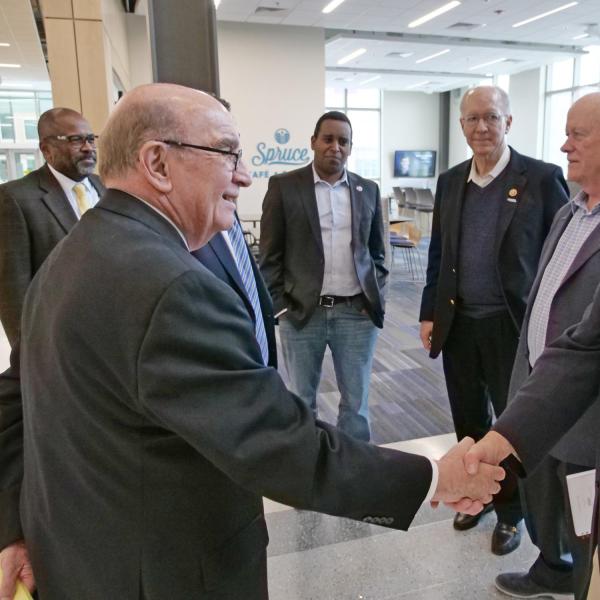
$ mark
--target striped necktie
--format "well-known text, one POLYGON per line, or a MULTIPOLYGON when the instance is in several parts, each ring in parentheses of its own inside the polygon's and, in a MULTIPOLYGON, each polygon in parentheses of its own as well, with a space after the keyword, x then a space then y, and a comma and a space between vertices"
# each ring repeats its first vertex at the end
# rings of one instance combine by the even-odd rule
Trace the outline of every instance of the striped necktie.
POLYGON ((77 183, 72 188, 75 194, 76 203, 79 210, 80 216, 81 216, 90 208, 89 195, 85 186, 83 183, 77 183))
POLYGON ((269 353, 264 323, 254 274, 252 268, 245 240, 238 220, 234 218, 234 223, 228 232, 231 243, 234 253, 234 257, 245 289, 254 311, 255 317, 255 333, 261 352, 264 364, 268 364, 269 353))

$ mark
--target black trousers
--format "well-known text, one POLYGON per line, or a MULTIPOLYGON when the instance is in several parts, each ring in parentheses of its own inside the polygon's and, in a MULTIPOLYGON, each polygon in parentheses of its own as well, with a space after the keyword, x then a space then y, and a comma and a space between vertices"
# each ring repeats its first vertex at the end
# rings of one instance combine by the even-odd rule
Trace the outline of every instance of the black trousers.
POLYGON ((576 593, 578 597, 584 597, 590 574, 590 540, 577 537, 574 530, 566 482, 566 475, 589 470, 594 467, 566 464, 548 454, 532 473, 520 482, 521 497, 528 531, 533 542, 540 549, 540 554, 530 569, 529 573, 532 580, 557 592, 576 593))
MULTIPOLYGON (((468 435, 478 441, 491 429, 494 415, 499 417, 506 407, 511 374, 518 344, 518 331, 507 311, 496 315, 477 319, 459 314, 455 316, 451 330, 442 350, 443 366, 453 420, 458 440, 468 435)), ((502 483, 501 492, 494 497, 494 505, 499 521, 516 526, 522 516, 516 475, 507 471, 507 477, 502 483)))

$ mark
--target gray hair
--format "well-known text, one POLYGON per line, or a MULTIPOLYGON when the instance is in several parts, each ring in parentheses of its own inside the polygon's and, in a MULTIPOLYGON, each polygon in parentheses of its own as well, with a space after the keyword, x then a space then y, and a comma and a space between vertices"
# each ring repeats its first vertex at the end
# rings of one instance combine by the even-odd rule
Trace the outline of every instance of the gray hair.
POLYGON ((144 99, 143 94, 139 94, 134 98, 128 98, 125 106, 117 106, 115 110, 111 115, 99 139, 99 175, 104 179, 121 176, 136 166, 139 151, 142 145, 149 140, 178 139, 183 133, 184 128, 182 116, 163 98, 144 99))
POLYGON ((480 90, 483 91, 491 91, 495 93, 497 103, 499 104, 504 114, 509 116, 511 113, 509 97, 505 90, 504 90, 498 86, 492 85, 487 85, 485 86, 477 86, 466 91, 461 100, 460 107, 461 116, 464 114, 464 108, 467 98, 474 93, 480 90))

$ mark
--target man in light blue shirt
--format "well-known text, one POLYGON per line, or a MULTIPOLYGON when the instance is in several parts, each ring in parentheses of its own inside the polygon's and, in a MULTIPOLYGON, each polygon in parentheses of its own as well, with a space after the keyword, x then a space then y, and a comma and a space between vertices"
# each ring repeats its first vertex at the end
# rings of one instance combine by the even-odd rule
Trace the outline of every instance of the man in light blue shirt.
POLYGON ((368 390, 377 330, 383 326, 384 305, 383 292, 388 273, 384 265, 385 245, 379 189, 375 183, 346 170, 346 162, 352 147, 352 127, 345 114, 331 110, 318 120, 311 141, 314 159, 311 165, 271 178, 264 201, 261 228, 260 266, 273 298, 275 314, 279 314, 280 334, 283 359, 292 391, 304 400, 317 415, 316 395, 320 380, 324 354, 327 347, 331 350, 340 397, 337 426, 358 439, 369 440, 368 390))

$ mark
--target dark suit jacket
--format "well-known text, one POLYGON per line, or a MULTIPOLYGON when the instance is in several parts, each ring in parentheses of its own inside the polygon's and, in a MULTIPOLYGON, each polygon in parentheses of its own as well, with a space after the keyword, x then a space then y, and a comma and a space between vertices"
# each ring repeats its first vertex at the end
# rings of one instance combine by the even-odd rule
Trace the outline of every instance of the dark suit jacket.
POLYGON ((246 305, 233 289, 210 272, 187 251, 175 229, 154 210, 123 192, 109 189, 98 206, 88 212, 46 261, 31 284, 24 305, 21 341, 25 470, 21 499, 21 518, 41 597, 45 600, 128 598, 264 599, 266 533, 261 494, 294 506, 401 528, 407 527, 427 492, 432 477, 428 459, 362 443, 314 419, 308 407, 286 390, 276 369, 264 367, 246 305))
MULTIPOLYGON (((222 235, 219 233, 203 247, 191 253, 214 274, 234 288, 242 299, 254 323, 255 321, 254 309, 245 289, 234 259, 222 235)), ((252 255, 249 251, 248 254, 255 278, 269 349, 269 366, 277 367, 277 356, 272 301, 263 279, 252 255)))
MULTIPOLYGON (((516 202, 505 201, 497 223, 495 250, 497 271, 507 307, 518 331, 521 326, 530 289, 537 270, 539 256, 545 239, 556 212, 568 199, 568 190, 560 167, 521 155, 511 148, 511 157, 508 166, 508 177, 505 197, 509 198, 508 190, 517 189, 516 202)), ((437 185, 427 272, 427 280, 423 292, 419 321, 434 321, 430 355, 433 359, 440 353, 449 333, 456 310, 458 257, 462 207, 472 160, 467 160, 439 176, 437 185)))
MULTIPOLYGON (((536 363, 531 375, 493 427, 507 439, 515 449, 526 471, 530 473, 591 406, 600 404, 600 284, 596 289, 592 303, 586 310, 580 323, 569 328, 565 333, 550 344, 536 363)), ((600 520, 598 516, 598 491, 600 487, 600 447, 599 443, 596 458, 596 493, 594 542, 600 538, 600 520)), ((600 422, 595 421, 596 432, 600 429, 600 422)))
MULTIPOLYGON (((586 308, 592 300, 594 292, 600 281, 600 225, 590 235, 582 247, 564 278, 553 299, 549 316, 546 343, 550 344, 562 334, 566 329, 580 321, 586 308)), ((509 399, 513 398, 530 374, 529 353, 527 334, 531 313, 544 271, 554 252, 557 244, 572 216, 572 208, 570 204, 559 209, 542 251, 538 272, 533 284, 524 320, 510 386, 509 399)), ((561 461, 592 468, 595 464, 600 416, 600 402, 590 408, 550 453, 561 461)))
MULTIPOLYGON (((35 273, 53 248, 69 231, 77 221, 77 217, 59 184, 47 166, 45 165, 22 178, 0 185, 0 319, 11 345, 15 343, 18 333, 23 300, 27 289, 35 273)), ((100 197, 104 191, 104 187, 97 176, 91 175, 89 179, 100 197)))
MULTIPOLYGON (((288 308, 287 318, 300 328, 308 321, 318 304, 321 293, 324 275, 324 257, 321 230, 316 199, 312 164, 296 170, 271 177, 263 203, 260 244, 260 267, 272 297, 275 313, 288 308)), ((382 328, 384 315, 384 300, 383 293, 388 273, 384 265, 386 244, 384 233, 379 189, 377 184, 348 171, 352 216, 352 251, 357 274, 365 299, 365 308, 376 326, 382 328)))

